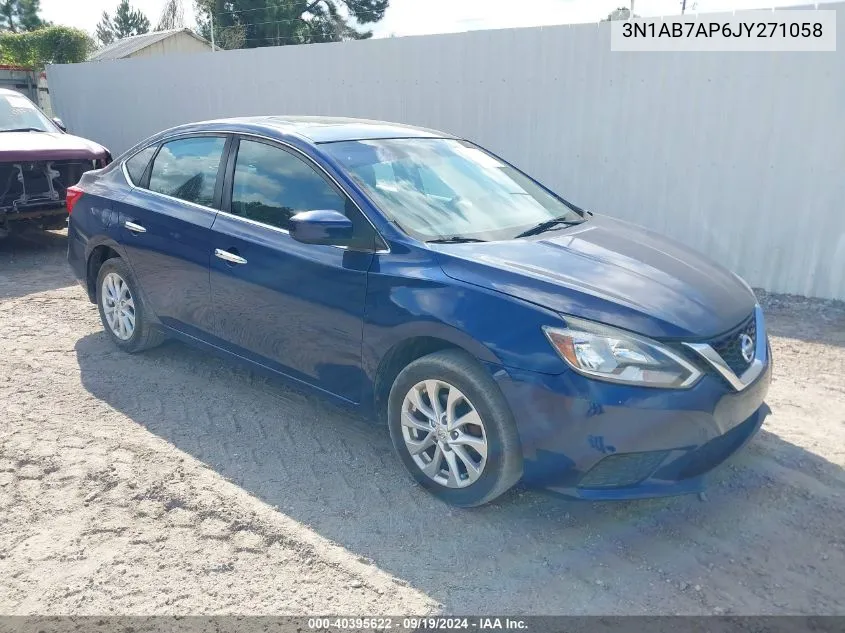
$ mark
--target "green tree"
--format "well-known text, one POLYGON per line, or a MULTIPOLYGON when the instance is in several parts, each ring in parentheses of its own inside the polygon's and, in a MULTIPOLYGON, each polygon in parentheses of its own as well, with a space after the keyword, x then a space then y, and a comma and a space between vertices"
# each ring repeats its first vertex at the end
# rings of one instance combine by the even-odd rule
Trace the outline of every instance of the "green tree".
POLYGON ((10 31, 0 32, 0 64, 8 64, 42 70, 46 64, 57 63, 75 63, 85 61, 93 48, 93 41, 83 30, 60 26, 49 26, 34 31, 14 33, 10 31))
POLYGON ((211 16, 213 15, 215 44, 224 48, 250 48, 268 46, 366 39, 372 36, 372 31, 359 29, 359 25, 372 24, 382 19, 390 0, 197 0, 197 20, 199 33, 207 39, 211 39, 211 16))
POLYGON ((0 31, 21 32, 32 31, 50 25, 38 16, 40 9, 40 0, 0 0, 0 31))
POLYGON ((98 40, 103 46, 121 38, 147 33, 150 29, 149 19, 139 10, 133 9, 129 4, 128 0, 121 0, 117 7, 113 18, 104 10, 101 21, 97 25, 95 33, 98 40))

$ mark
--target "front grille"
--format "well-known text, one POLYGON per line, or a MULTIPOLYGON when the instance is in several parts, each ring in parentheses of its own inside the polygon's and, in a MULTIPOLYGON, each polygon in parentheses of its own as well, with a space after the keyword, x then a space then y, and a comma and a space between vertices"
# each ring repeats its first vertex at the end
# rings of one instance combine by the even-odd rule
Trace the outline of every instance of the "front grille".
POLYGON ((669 453, 669 451, 651 451, 647 452, 626 453, 607 456, 600 461, 582 477, 578 484, 578 488, 613 488, 631 486, 639 483, 647 478, 658 468, 669 453))
POLYGON ((742 334, 747 334, 756 343, 756 324, 755 315, 752 313, 742 324, 735 328, 730 332, 719 337, 709 342, 710 346, 718 353, 730 368, 737 376, 741 376, 750 365, 742 356, 740 338, 742 334))

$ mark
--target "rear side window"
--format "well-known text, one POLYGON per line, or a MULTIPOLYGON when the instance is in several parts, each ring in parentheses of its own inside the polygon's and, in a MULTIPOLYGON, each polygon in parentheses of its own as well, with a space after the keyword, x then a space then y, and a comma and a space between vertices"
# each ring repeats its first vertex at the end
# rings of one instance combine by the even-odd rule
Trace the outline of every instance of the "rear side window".
POLYGON ((237 155, 233 179, 230 213, 276 227, 288 229, 290 217, 302 211, 317 210, 334 210, 344 214, 346 199, 307 163, 284 150, 262 143, 241 139, 237 155))
POLYGON ((143 175, 150 160, 155 153, 157 146, 146 147, 126 161, 126 166, 131 182, 136 185, 140 185, 142 181, 143 175))
POLYGON ((219 137, 192 137, 169 142, 164 144, 155 159, 151 170, 149 186, 149 190, 208 207, 213 205, 214 193, 218 171, 226 139, 219 137))

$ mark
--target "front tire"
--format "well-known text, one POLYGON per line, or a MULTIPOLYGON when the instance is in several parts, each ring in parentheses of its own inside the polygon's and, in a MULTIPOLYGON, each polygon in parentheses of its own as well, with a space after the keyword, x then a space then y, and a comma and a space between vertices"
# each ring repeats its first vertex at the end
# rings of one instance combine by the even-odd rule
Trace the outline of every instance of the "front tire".
POLYGON ((125 262, 119 258, 113 258, 105 261, 99 269, 96 284, 96 297, 99 314, 106 334, 114 344, 126 352, 134 353, 146 350, 161 344, 165 337, 152 323, 134 277, 125 262))
POLYGON ((494 381, 472 356, 460 350, 446 350, 417 359, 400 372, 393 384, 388 401, 388 424, 394 447, 407 470, 416 482, 442 500, 459 507, 472 507, 488 503, 510 489, 522 476, 522 454, 516 426, 506 401, 494 381))

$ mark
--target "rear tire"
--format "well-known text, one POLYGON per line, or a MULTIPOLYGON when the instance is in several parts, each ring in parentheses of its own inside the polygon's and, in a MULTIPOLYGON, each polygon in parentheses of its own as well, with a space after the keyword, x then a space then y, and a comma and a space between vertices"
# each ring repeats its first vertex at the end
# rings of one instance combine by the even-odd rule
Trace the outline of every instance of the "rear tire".
POLYGON ((96 284, 96 301, 102 324, 107 335, 115 345, 126 352, 135 353, 150 349, 161 344, 167 338, 153 324, 132 272, 121 258, 112 258, 104 261, 98 272, 96 284))
POLYGON ((495 382, 473 357, 460 350, 444 350, 417 359, 400 372, 391 389, 388 401, 388 425, 395 450, 413 479, 424 488, 442 500, 459 507, 472 507, 488 503, 510 489, 522 476, 523 461, 518 433, 509 406, 495 382))

